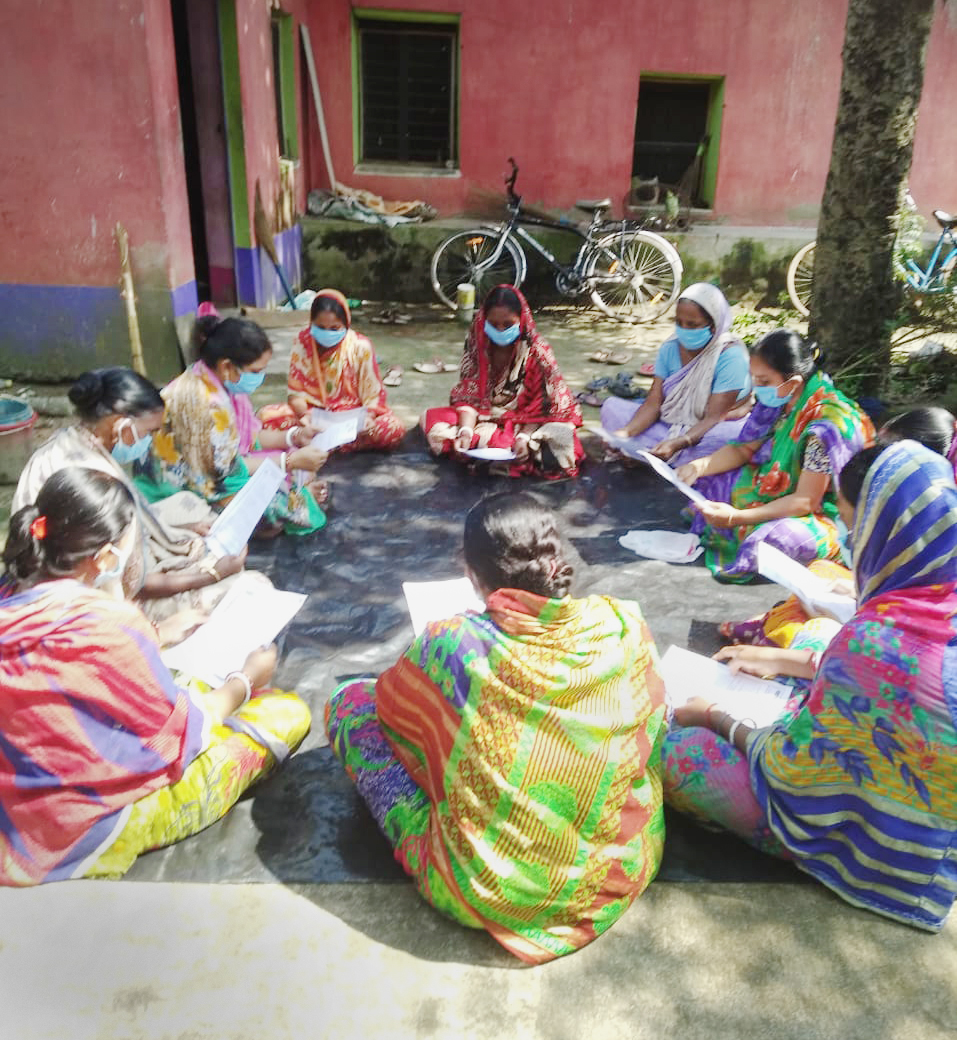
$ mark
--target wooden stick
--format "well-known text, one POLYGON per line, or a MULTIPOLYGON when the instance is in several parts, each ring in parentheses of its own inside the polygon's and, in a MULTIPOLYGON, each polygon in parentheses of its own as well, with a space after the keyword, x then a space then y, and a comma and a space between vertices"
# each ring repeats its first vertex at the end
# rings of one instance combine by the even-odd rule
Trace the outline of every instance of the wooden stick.
POLYGON ((128 324, 133 367, 136 372, 145 376, 146 370, 136 307, 135 295, 129 256, 129 240, 128 233, 121 223, 116 223, 115 234, 120 256, 122 295, 124 299, 128 324))
POLYGON ((337 190, 328 137, 314 59, 308 27, 303 23, 300 28, 304 52, 308 69, 315 110, 316 109, 321 140, 325 163, 330 184, 330 190, 335 194, 337 190))

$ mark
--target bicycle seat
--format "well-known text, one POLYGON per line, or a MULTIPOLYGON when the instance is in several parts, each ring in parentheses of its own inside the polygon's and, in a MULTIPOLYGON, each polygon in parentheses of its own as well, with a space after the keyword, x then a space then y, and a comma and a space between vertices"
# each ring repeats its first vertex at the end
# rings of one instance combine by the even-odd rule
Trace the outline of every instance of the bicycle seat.
POLYGON ((957 227, 957 216, 953 216, 942 210, 934 210, 933 214, 938 223, 942 228, 951 229, 957 227))
POLYGON ((593 212, 611 207, 611 198, 605 198, 598 200, 576 200, 575 207, 587 212, 593 212))

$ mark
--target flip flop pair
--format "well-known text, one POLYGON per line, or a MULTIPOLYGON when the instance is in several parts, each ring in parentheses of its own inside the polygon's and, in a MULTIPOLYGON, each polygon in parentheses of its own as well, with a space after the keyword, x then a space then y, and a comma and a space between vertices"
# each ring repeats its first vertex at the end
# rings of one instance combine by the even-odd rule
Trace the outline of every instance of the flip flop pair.
POLYGON ((400 365, 396 365, 389 368, 383 379, 383 385, 390 387, 397 387, 401 385, 404 372, 404 368, 400 365))
POLYGON ((439 374, 456 370, 457 366, 453 365, 447 364, 438 357, 426 362, 416 362, 413 366, 414 370, 420 373, 427 374, 439 374))
POLYGON ((631 354, 625 351, 598 350, 589 356, 589 360, 599 363, 618 365, 626 364, 631 358, 631 354))
POLYGON ((639 366, 637 370, 637 374, 643 376, 653 377, 655 373, 655 366, 654 362, 646 362, 639 366))
POLYGON ((601 406, 603 402, 603 398, 596 393, 584 391, 582 391, 575 395, 580 404, 597 408, 601 406))

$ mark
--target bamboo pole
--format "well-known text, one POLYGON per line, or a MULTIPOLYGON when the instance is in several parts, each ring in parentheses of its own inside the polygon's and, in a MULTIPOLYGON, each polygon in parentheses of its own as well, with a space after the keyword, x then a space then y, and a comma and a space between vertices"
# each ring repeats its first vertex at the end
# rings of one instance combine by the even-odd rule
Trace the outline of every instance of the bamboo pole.
POLYGON ((124 299, 129 331, 132 360, 134 370, 145 377, 146 371, 137 313, 135 295, 129 256, 129 240, 128 233, 121 223, 116 223, 115 234, 120 256, 122 295, 124 299))
POLYGON ((305 24, 301 24, 300 28, 304 53, 307 65, 314 104, 317 114, 323 153, 330 184, 330 191, 335 194, 337 189, 324 114, 309 31, 305 24))

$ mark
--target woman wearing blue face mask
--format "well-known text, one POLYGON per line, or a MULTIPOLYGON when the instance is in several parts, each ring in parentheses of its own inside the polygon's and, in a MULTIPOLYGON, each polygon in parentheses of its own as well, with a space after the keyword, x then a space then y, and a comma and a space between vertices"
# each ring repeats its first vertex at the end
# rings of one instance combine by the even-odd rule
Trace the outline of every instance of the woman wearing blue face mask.
POLYGON ((266 429, 291 429, 307 420, 312 409, 317 408, 330 412, 363 411, 357 439, 336 449, 340 453, 367 450, 387 451, 397 446, 405 431, 403 425, 386 404, 386 394, 371 342, 352 328, 351 315, 346 298, 335 289, 319 290, 312 303, 309 327, 301 332, 292 348, 288 376, 288 404, 269 406, 261 410, 260 416, 266 429))
POLYGON ((560 372, 552 349, 537 331, 528 303, 518 290, 504 284, 491 290, 475 317, 465 347, 459 381, 450 393, 450 407, 427 410, 420 423, 433 455, 449 454, 470 461, 462 453, 471 449, 502 449, 514 457, 502 463, 505 472, 512 476, 534 473, 551 479, 577 475, 579 463, 584 455, 575 430, 582 424, 581 411, 560 372))
POLYGON ((323 483, 311 479, 326 460, 326 454, 310 445, 316 430, 307 425, 284 431, 263 429, 253 410, 249 395, 261 387, 272 352, 271 344, 261 328, 248 319, 228 318, 215 324, 198 343, 198 360, 166 387, 162 394, 166 409, 162 427, 154 436, 150 455, 136 484, 152 502, 182 490, 192 491, 220 510, 244 485, 269 452, 289 475, 296 471, 305 477, 288 478, 266 510, 261 534, 308 534, 322 527, 326 518, 317 499, 325 500, 329 492, 323 483))
POLYGON ((58 431, 32 455, 21 474, 12 505, 13 512, 33 503, 46 480, 54 473, 71 465, 98 470, 121 481, 134 496, 143 552, 130 560, 123 575, 128 592, 135 593, 145 613, 155 622, 164 622, 183 610, 209 611, 232 585, 228 579, 242 570, 245 554, 222 557, 209 553, 202 538, 215 516, 204 500, 187 491, 151 505, 135 486, 126 470, 149 454, 153 434, 163 426, 164 406, 160 393, 146 378, 127 368, 113 367, 88 372, 80 376, 68 392, 79 421, 58 431))
POLYGON ((800 563, 839 558, 841 550, 834 482, 847 460, 875 437, 872 423, 856 404, 835 388, 829 377, 818 369, 819 351, 791 330, 779 329, 766 335, 753 349, 751 371, 758 402, 737 440, 709 456, 685 464, 677 471, 680 478, 696 486, 709 501, 697 507, 692 528, 706 548, 706 564, 721 580, 740 583, 750 581, 757 569, 757 546, 765 541, 800 563))
POLYGON ((640 405, 613 396, 602 404, 601 423, 607 431, 630 442, 630 447, 646 450, 676 466, 711 453, 737 436, 751 408, 751 386, 747 350, 741 341, 730 333, 732 318, 730 307, 720 289, 708 283, 695 283, 683 291, 677 303, 675 332, 661 347, 656 359, 654 377, 648 396, 640 405))

